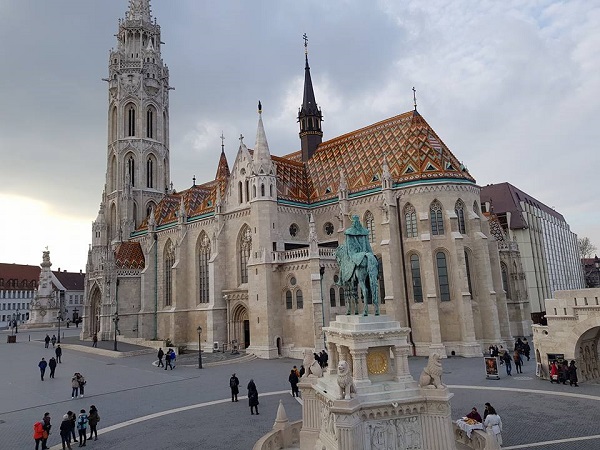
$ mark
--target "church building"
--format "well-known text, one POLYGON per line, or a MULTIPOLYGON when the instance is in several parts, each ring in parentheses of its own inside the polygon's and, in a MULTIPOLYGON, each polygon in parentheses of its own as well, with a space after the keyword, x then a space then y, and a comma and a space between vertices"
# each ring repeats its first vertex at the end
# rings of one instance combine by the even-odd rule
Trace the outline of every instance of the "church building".
POLYGON ((253 147, 240 135, 237 156, 229 163, 222 148, 214 178, 180 191, 173 190, 169 172, 169 72, 161 57, 161 28, 151 16, 149 0, 130 0, 129 10, 119 24, 116 49, 110 52, 108 84, 108 141, 106 181, 88 255, 83 336, 109 339, 117 323, 122 337, 165 340, 198 349, 199 330, 203 349, 234 342, 260 358, 300 357, 304 349, 323 349, 323 327, 347 309, 335 253, 355 215, 369 232, 369 242, 379 262, 380 310, 411 329, 410 340, 416 355, 427 355, 431 352, 479 357, 488 345, 512 343, 509 309, 502 286, 498 246, 480 206, 480 186, 419 112, 415 109, 324 141, 323 116, 315 98, 305 41, 304 93, 298 116, 299 142, 290 136, 290 153, 280 156, 271 154, 267 140, 268 116, 258 104, 257 129, 253 147))

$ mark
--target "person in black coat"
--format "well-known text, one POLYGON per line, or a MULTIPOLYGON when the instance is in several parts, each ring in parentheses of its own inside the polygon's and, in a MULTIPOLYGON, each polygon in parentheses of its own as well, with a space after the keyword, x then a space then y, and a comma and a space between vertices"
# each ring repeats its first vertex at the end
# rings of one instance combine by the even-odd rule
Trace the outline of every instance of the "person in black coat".
POLYGON ((575 362, 576 361, 572 360, 568 368, 568 374, 571 387, 572 386, 578 387, 577 366, 576 368, 575 362))
POLYGON ((299 378, 294 369, 291 369, 291 371, 288 379, 290 383, 293 397, 299 397, 299 391, 298 386, 299 378))
POLYGON ((255 384, 253 380, 254 379, 251 379, 248 384, 247 388, 248 392, 248 396, 249 404, 251 411, 251 415, 254 415, 254 411, 255 409, 257 415, 259 415, 258 408, 259 403, 258 396, 258 392, 255 384))
POLYGON ((60 344, 58 344, 55 350, 56 357, 56 361, 59 363, 61 363, 62 351, 62 347, 61 349, 60 344))
POLYGON ((62 444, 62 450, 66 450, 67 447, 70 450, 72 449, 71 444, 70 446, 72 429, 74 429, 74 425, 69 415, 65 414, 61 423, 60 428, 60 433, 62 444))
POLYGON ((50 373, 49 377, 51 378, 55 378, 55 371, 57 364, 56 360, 53 356, 49 361, 48 366, 50 369, 50 373))
POLYGON ((47 363, 44 358, 42 358, 38 365, 39 369, 40 369, 41 381, 44 381, 44 377, 47 365, 47 363))
POLYGON ((233 373, 230 379, 230 385, 232 402, 236 402, 238 401, 237 397, 239 392, 239 380, 236 375, 237 374, 233 373))
POLYGON ((163 362, 164 352, 162 349, 163 348, 159 348, 157 355, 158 361, 158 366, 156 367, 165 367, 163 362))

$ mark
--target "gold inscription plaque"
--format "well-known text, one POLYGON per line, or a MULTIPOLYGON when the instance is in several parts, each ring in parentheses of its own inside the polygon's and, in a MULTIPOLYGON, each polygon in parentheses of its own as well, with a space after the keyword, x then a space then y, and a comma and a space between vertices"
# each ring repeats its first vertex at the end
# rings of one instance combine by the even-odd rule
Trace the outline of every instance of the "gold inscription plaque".
POLYGON ((388 372, 388 356, 386 350, 378 350, 374 351, 369 351, 367 358, 367 366, 369 374, 379 375, 384 374, 388 372))

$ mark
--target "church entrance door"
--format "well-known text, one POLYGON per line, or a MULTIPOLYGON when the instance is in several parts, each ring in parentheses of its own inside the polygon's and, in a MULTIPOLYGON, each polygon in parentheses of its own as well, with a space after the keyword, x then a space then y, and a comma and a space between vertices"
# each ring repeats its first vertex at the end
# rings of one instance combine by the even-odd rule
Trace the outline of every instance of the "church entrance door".
POLYGON ((100 334, 100 318, 101 302, 102 296, 100 291, 97 287, 93 289, 91 297, 89 313, 87 318, 89 325, 89 337, 92 337, 96 334, 100 334))
POLYGON ((248 348, 250 345, 250 325, 249 320, 244 320, 244 344, 245 348, 248 348))
POLYGON ((247 348, 250 344, 250 327, 248 311, 246 306, 242 304, 238 304, 233 307, 231 316, 230 341, 237 341, 242 348, 247 348))

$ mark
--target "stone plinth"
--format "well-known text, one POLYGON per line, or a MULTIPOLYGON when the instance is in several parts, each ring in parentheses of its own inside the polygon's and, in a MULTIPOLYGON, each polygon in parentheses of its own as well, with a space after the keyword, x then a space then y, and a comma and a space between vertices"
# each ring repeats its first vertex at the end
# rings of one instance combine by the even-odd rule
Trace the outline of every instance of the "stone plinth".
POLYGON ((395 449, 400 450, 455 450, 455 444, 450 413, 450 400, 452 396, 446 388, 421 388, 410 374, 408 366, 409 345, 407 339, 410 329, 401 327, 399 323, 386 316, 356 316, 338 316, 326 330, 330 366, 328 372, 321 378, 303 378, 299 384, 303 398, 303 426, 300 436, 300 449, 313 450, 395 449), (337 381, 352 378, 354 389, 347 387, 346 392, 356 391, 352 396, 343 398, 337 381), (339 361, 346 361, 351 370, 350 377, 337 372, 346 366, 339 361))

